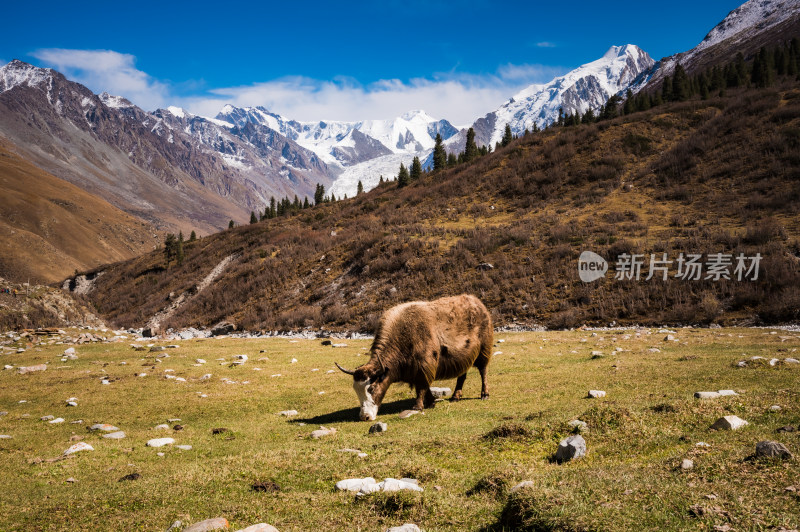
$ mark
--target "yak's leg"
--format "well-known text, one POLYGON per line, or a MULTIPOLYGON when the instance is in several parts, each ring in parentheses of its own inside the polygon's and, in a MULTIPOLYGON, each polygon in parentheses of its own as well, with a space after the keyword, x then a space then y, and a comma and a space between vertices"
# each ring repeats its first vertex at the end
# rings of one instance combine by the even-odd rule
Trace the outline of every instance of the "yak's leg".
POLYGON ((450 399, 451 402, 458 401, 462 398, 462 390, 467 374, 465 373, 458 377, 456 383, 455 389, 450 399))
POLYGON ((487 346, 486 349, 482 347, 481 352, 473 365, 479 370, 482 380, 481 399, 485 400, 489 398, 488 384, 487 379, 488 365, 490 361, 490 356, 491 348, 487 346))
POLYGON ((430 386, 426 384, 425 386, 416 386, 417 396, 415 404, 414 409, 422 411, 425 408, 433 408, 435 405, 435 398, 430 390, 430 386))

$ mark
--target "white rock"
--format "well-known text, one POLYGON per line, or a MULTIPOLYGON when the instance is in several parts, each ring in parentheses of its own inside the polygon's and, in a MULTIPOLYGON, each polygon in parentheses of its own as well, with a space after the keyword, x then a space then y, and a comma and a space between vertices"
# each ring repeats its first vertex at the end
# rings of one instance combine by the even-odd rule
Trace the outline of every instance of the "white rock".
POLYGON ((78 405, 78 403, 76 401, 72 400, 66 403, 67 406, 72 407, 77 407, 78 405))
POLYGON ((187 450, 187 451, 192 449, 192 446, 190 445, 176 445, 176 448, 183 450, 187 450))
POLYGON ((418 485, 417 480, 405 478, 401 479, 387 478, 382 482, 378 484, 380 490, 386 492, 393 492, 406 490, 422 492, 424 489, 418 485))
POLYGON ((69 347, 71 348, 67 348, 64 352, 64 355, 72 355, 76 354, 75 348, 73 347, 69 347))
POLYGON ((299 361, 295 358, 292 358, 290 362, 290 363, 294 364, 298 362, 299 361))
POLYGON ((581 420, 576 419, 568 422, 567 425, 575 429, 579 432, 585 432, 589 430, 588 424, 581 420))
POLYGON ((206 364, 206 360, 198 358, 195 362, 198 364, 206 364))
POLYGON ((103 438, 112 439, 121 439, 125 438, 126 435, 125 435, 124 431, 115 431, 117 432, 108 433, 103 435, 103 438))
POLYGON ((661 351, 660 349, 656 348, 651 348, 647 350, 652 353, 660 353, 661 351))
POLYGON ((170 429, 169 425, 165 424, 160 424, 156 426, 153 428, 156 430, 168 430, 170 429))
POLYGON ((178 377, 174 379, 176 380, 174 381, 179 382, 187 382, 185 378, 183 377, 178 377))
POLYGON ((776 412, 781 410, 781 407, 778 405, 773 405, 768 409, 771 411, 776 412))
POLYGON ((298 415, 298 411, 296 410, 286 410, 278 413, 278 415, 288 417, 292 417, 298 415))
POLYGON ((769 360, 769 365, 772 366, 776 366, 779 361, 779 359, 775 358, 773 358, 769 360))
POLYGON ((6 435, 2 434, 4 435, 0 435, 0 439, 12 439, 12 436, 10 435, 6 435))
POLYGON ((374 424, 369 428, 369 434, 373 433, 384 432, 388 430, 388 426, 386 423, 382 422, 378 422, 374 424))
POLYGON ((739 394, 733 390, 719 390, 718 392, 720 396, 736 396, 739 394))
POLYGON ((175 440, 172 438, 166 437, 168 438, 158 438, 149 440, 146 444, 146 446, 151 447, 161 447, 167 445, 171 445, 175 443, 175 440))
POLYGON ((694 465, 693 461, 689 459, 683 459, 681 465, 681 469, 684 470, 689 470, 693 469, 694 465))
POLYGON ((79 452, 84 451, 92 451, 95 449, 91 445, 85 442, 79 442, 66 449, 63 454, 66 456, 79 452))
POLYGON ((203 381, 208 380, 212 378, 212 374, 205 374, 198 380, 203 381))
POLYGON ((49 424, 59 424, 64 422, 65 421, 64 418, 59 418, 61 417, 57 418, 56 418, 49 421, 49 424))
POLYGON ((279 532, 278 529, 271 525, 266 523, 257 523, 259 524, 252 525, 238 531, 239 532, 279 532))
POLYGON ((453 391, 448 387, 430 387, 431 392, 435 398, 443 398, 449 396, 453 391))
POLYGON ((247 361, 248 359, 248 355, 244 354, 239 354, 241 355, 236 355, 235 358, 236 360, 247 361))
POLYGON ((730 415, 732 416, 725 416, 717 420, 711 427, 712 429, 723 430, 736 430, 749 424, 748 422, 736 416, 730 415))
POLYGON ((720 393, 715 391, 699 391, 701 392, 696 392, 694 393, 694 397, 700 399, 711 399, 720 397, 720 393))
POLYGON ((510 489, 510 492, 513 493, 520 490, 520 489, 531 488, 535 487, 535 485, 533 481, 527 480, 519 483, 514 486, 510 489))
POLYGON ((45 415, 47 416, 43 416, 39 419, 42 421, 49 421, 55 419, 55 416, 51 415, 45 415))
POLYGON ((335 434, 338 431, 334 428, 326 428, 320 425, 320 429, 311 432, 311 437, 314 439, 318 439, 335 434))
POLYGON ((606 396, 606 392, 601 390, 589 390, 588 395, 589 398, 601 398, 606 396))
POLYGON ((363 486, 368 485, 377 485, 375 479, 371 477, 367 477, 365 478, 357 478, 345 479, 340 481, 336 483, 336 489, 342 491, 352 491, 356 492, 360 491, 363 486))
POLYGON ((708 448, 712 446, 706 442, 700 441, 702 442, 698 442, 694 445, 697 447, 704 448, 708 448))

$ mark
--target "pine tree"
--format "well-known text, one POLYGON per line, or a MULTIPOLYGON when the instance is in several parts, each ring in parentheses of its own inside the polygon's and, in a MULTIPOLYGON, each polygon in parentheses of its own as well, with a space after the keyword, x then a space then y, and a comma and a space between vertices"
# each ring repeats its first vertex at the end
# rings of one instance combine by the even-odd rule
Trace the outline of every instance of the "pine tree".
POLYGON ((251 210, 249 223, 251 224, 255 224, 259 221, 258 220, 254 212, 252 211, 251 210))
POLYGON ((409 176, 411 181, 418 180, 422 175, 422 166, 419 157, 415 156, 412 163, 410 170, 410 174, 409 176))
POLYGON ((510 124, 507 123, 505 127, 504 134, 501 140, 501 146, 505 147, 509 145, 513 139, 513 136, 510 124))
POLYGON ((357 184, 357 191, 356 196, 360 195, 364 192, 364 188, 362 183, 360 179, 357 184))
POLYGON ((323 185, 318 183, 316 187, 315 193, 314 196, 314 201, 315 205, 319 205, 324 202, 323 201, 325 194, 325 189, 323 185))
POLYGON ((308 209, 310 206, 310 204, 307 196, 305 196, 304 199, 303 205, 303 209, 308 209))
POLYGON ((334 202, 337 201, 335 195, 332 193, 331 192, 330 198, 330 202, 334 202))
POLYGON ((230 220, 228 226, 229 230, 230 229, 234 228, 235 224, 233 220, 230 220))
POLYGON ((192 230, 190 234, 189 242, 193 242, 197 240, 197 238, 196 234, 194 230, 192 230))
POLYGON ((273 219, 277 217, 276 201, 274 197, 275 196, 271 196, 270 200, 269 213, 270 211, 269 218, 273 219))
POLYGON ((678 62, 673 73, 672 84, 672 99, 676 101, 684 101, 688 100, 691 94, 691 90, 690 81, 683 67, 678 62))
POLYGON ((475 134, 474 130, 471 126, 467 132, 465 148, 464 154, 464 158, 465 162, 469 162, 475 159, 478 155, 478 148, 475 142, 475 134))
POLYGON ((564 122, 564 113, 563 108, 560 107, 559 110, 558 117, 556 122, 558 126, 562 126, 564 122))
POLYGON ((408 171, 401 162, 399 172, 397 178, 398 184, 398 188, 404 187, 408 185, 410 179, 408 171))
POLYGON ((379 178, 379 185, 381 185, 385 182, 384 181, 382 174, 381 174, 379 178))
POLYGON ((438 132, 435 139, 435 145, 433 153, 433 171, 437 172, 445 169, 447 162, 447 156, 446 151, 443 145, 443 141, 441 136, 438 132))
POLYGON ((589 108, 584 114, 581 120, 583 124, 590 124, 594 122, 595 121, 595 117, 593 112, 591 108, 589 108))
POLYGON ((184 238, 181 230, 178 237, 176 248, 176 261, 179 266, 183 264, 184 258, 184 238))
POLYGON ((626 92, 625 102, 623 108, 623 114, 628 115, 635 111, 635 103, 633 93, 629 87, 626 92))
POLYGON ((662 85, 661 95, 661 99, 665 102, 672 101, 673 96, 672 93, 673 86, 671 76, 664 76, 664 79, 662 85))
POLYGON ((453 167, 457 165, 458 163, 457 157, 454 152, 450 152, 448 155, 447 160, 447 167, 453 167))
POLYGON ((166 266, 168 268, 171 261, 176 256, 177 248, 177 240, 174 234, 168 233, 165 238, 164 247, 164 251, 166 266))

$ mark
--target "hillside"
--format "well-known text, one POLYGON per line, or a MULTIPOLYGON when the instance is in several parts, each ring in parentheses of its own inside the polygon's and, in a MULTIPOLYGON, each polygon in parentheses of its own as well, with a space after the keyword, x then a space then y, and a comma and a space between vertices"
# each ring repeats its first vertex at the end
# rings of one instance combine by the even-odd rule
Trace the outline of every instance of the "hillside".
POLYGON ((800 83, 786 80, 770 89, 731 89, 722 97, 668 104, 604 122, 548 129, 519 138, 508 146, 475 161, 423 177, 401 190, 392 181, 356 198, 304 210, 294 217, 273 219, 212 235, 186 246, 186 260, 165 270, 163 253, 157 252, 106 268, 89 295, 101 315, 120 326, 140 326, 182 294, 185 302, 162 324, 167 327, 206 326, 228 319, 249 330, 299 329, 306 326, 370 330, 382 310, 398 302, 468 292, 482 297, 500 326, 541 324, 565 328, 586 323, 765 323, 800 319, 800 157, 800 83), (744 279, 716 280, 676 278, 679 254, 702 254, 703 262, 716 253, 761 257, 757 279, 744 279), (652 279, 628 280, 614 279, 615 261, 623 254, 667 254, 671 262, 668 280, 652 279), (611 272, 602 280, 584 284, 578 277, 578 256, 588 249, 608 259, 611 272), (197 291, 197 285, 224 257, 234 258, 207 289, 197 291))
POLYGON ((0 273, 5 278, 19 282, 50 283, 61 280, 77 271, 92 268, 109 262, 133 258, 154 249, 162 239, 155 228, 118 209, 105 201, 32 165, 10 150, 8 145, 0 139, 0 193, 3 199, 0 203, 0 247, 3 251, 0 261, 0 273))

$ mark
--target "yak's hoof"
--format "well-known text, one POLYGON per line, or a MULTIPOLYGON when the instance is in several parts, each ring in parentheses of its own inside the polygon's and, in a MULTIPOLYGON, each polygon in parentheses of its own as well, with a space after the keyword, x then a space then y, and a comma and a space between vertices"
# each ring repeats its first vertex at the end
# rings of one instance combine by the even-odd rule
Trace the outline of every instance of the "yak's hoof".
POLYGON ((424 404, 424 408, 429 409, 434 408, 435 406, 435 401, 433 401, 429 403, 427 402, 424 404))
POLYGON ((489 394, 487 393, 482 393, 481 396, 481 400, 488 400, 489 398, 489 394))
POLYGON ((453 394, 449 400, 451 402, 456 402, 461 400, 462 398, 461 392, 456 394, 453 394))

